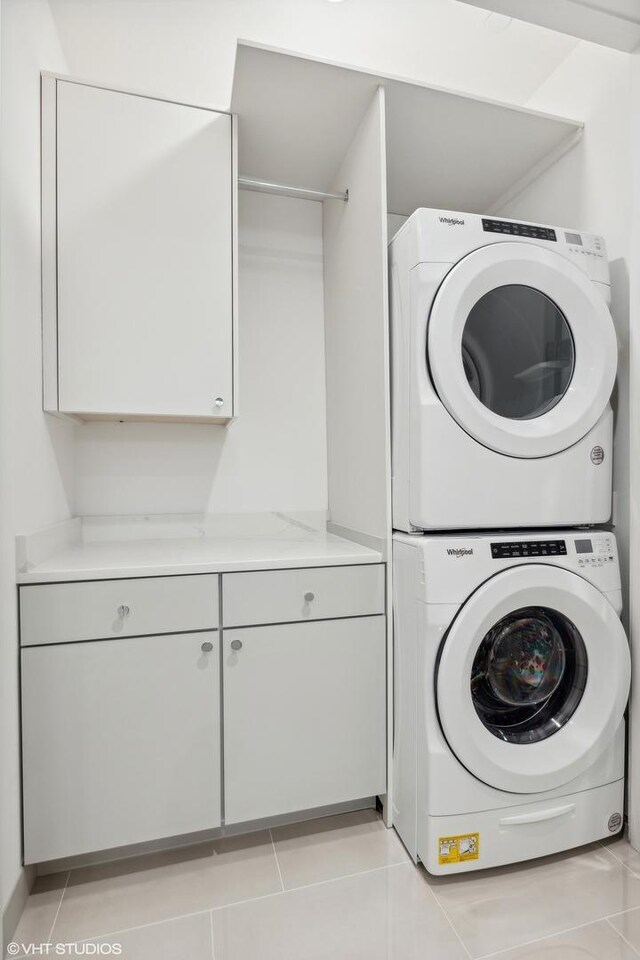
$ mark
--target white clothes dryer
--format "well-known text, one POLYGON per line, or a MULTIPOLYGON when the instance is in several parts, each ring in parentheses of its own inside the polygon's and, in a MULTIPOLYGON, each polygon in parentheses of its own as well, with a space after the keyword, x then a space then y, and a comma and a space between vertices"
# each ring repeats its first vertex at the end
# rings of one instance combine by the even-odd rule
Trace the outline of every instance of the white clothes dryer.
POLYGON ((601 237, 564 229, 474 215, 418 209, 401 228, 390 243, 393 514, 393 528, 405 531, 560 526, 605 523, 611 514, 612 414, 609 402, 617 369, 617 340, 609 309, 610 283, 605 243, 601 237))
POLYGON ((434 874, 447 874, 501 865, 562 851, 615 834, 622 829, 624 790, 625 711, 630 685, 629 645, 620 620, 621 594, 616 542, 613 533, 564 531, 541 535, 517 532, 463 536, 394 534, 394 677, 393 823, 410 854, 434 874))

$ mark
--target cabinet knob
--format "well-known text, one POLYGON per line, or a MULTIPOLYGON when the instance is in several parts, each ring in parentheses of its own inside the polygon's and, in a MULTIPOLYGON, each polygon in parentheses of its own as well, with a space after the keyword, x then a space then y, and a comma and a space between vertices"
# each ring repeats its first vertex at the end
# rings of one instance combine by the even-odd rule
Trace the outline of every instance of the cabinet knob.
POLYGON ((130 609, 128 605, 120 605, 117 610, 118 616, 122 619, 126 618, 130 614, 130 609))
POLYGON ((214 401, 215 406, 220 407, 224 405, 224 399, 221 397, 216 397, 214 401))
POLYGON ((230 645, 232 650, 237 651, 241 650, 243 645, 241 640, 237 639, 233 639, 235 640, 232 640, 230 645))
POLYGON ((208 653, 212 651, 213 649, 213 643, 209 641, 206 641, 202 643, 201 648, 202 652, 208 653))
POLYGON ((304 599, 306 602, 310 602, 314 600, 316 595, 312 592, 306 592, 304 595, 304 599))

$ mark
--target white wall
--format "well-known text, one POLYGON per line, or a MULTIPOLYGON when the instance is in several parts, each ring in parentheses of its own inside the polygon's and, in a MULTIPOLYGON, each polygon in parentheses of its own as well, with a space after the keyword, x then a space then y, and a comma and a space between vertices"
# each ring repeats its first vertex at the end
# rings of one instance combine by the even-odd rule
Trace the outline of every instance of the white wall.
MULTIPOLYGON (((323 354, 318 347, 320 302, 312 289, 319 277, 321 248, 312 239, 311 219, 320 209, 303 214, 299 202, 254 200, 243 195, 241 302, 241 418, 227 430, 202 426, 109 424, 85 425, 76 431, 77 511, 82 514, 175 511, 249 512, 262 509, 324 509, 326 505, 323 404, 318 377, 323 354), (277 233, 259 221, 258 212, 288 211, 277 233), (295 287, 285 282, 282 270, 294 265, 295 287), (265 297, 270 306, 266 317, 262 314, 265 297)), ((236 41, 240 37, 514 101, 523 101, 574 48, 577 41, 529 25, 514 23, 506 33, 496 33, 485 12, 447 0, 357 0, 338 5, 319 0, 174 0, 151 4, 146 0, 51 0, 71 71, 77 76, 191 101, 226 106, 230 102, 236 41)))
POLYGON ((228 513, 327 509, 322 228, 322 204, 241 191, 239 197, 240 417, 229 426, 170 424, 88 423, 76 428, 76 511, 81 514, 187 513, 192 512, 228 513))
POLYGON ((630 436, 629 429, 629 291, 631 223, 630 86, 630 55, 581 42, 527 103, 531 108, 561 113, 586 121, 586 130, 582 142, 504 208, 500 215, 572 227, 604 235, 611 265, 612 295, 611 310, 618 336, 619 350, 618 380, 614 396, 615 422, 614 455, 614 520, 623 571, 625 611, 623 617, 628 624, 629 604, 629 530, 630 498, 629 475, 630 436))
POLYGON ((2 0, 1 13, 2 111, 1 118, 2 162, 0 181, 2 211, 0 245, 2 253, 0 271, 0 483, 0 727, 1 734, 0 911, 6 904, 20 876, 20 799, 19 790, 17 632, 14 534, 68 517, 73 484, 72 428, 44 417, 41 407, 40 257, 39 70, 66 70, 65 64, 47 0, 2 0))
POLYGON ((348 0, 341 4, 316 0, 69 0, 51 0, 71 70, 82 76, 220 105, 229 104, 236 42, 238 37, 478 94, 520 102, 527 99, 575 46, 576 40, 532 25, 514 21, 507 31, 484 11, 450 0, 348 0))

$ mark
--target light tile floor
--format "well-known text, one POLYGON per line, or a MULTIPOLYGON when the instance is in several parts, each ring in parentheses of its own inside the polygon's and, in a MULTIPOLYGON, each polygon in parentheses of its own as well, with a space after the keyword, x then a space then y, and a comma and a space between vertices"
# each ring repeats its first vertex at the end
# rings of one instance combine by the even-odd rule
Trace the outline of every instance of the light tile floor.
MULTIPOLYGON (((591 845, 574 852, 519 865, 448 878, 434 878, 412 864, 394 832, 386 830, 376 812, 368 810, 343 815, 107 865, 84 868, 39 879, 14 937, 19 944, 63 943, 99 945, 101 957, 118 944, 123 960, 446 960, 475 960, 492 957, 504 960, 638 960, 640 956, 640 856, 623 840, 591 845)), ((83 955, 71 949, 62 956, 83 955)), ((29 956, 21 950, 11 956, 29 956)))

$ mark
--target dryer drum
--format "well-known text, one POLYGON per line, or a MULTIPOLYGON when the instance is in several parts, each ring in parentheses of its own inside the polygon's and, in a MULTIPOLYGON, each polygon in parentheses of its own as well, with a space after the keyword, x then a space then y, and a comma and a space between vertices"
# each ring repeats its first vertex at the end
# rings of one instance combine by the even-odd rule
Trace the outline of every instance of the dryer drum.
POLYGON ((570 327, 563 313, 551 299, 539 291, 521 284, 511 284, 498 287, 483 295, 471 309, 463 331, 461 349, 465 374, 475 396, 494 413, 506 418, 526 420, 542 416, 558 404, 569 387, 574 372, 575 350, 570 327))
POLYGON ((562 728, 575 712, 586 687, 588 668, 586 649, 580 633, 572 622, 558 611, 543 607, 527 607, 515 611, 502 618, 485 635, 478 648, 472 666, 470 689, 475 710, 485 727, 498 738, 514 743, 531 743, 546 739, 562 728))

